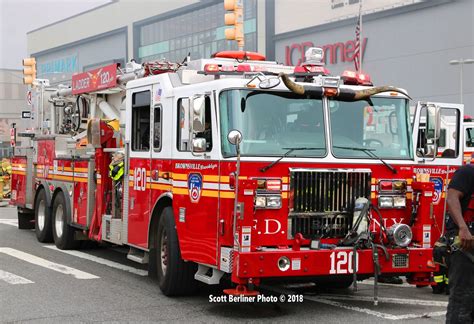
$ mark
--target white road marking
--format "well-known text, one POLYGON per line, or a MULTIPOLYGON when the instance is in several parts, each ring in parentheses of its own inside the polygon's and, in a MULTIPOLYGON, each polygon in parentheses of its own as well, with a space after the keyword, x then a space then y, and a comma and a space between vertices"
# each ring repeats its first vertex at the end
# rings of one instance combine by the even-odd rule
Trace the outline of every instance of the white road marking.
MULTIPOLYGON (((382 283, 378 282, 378 286, 387 286, 395 288, 413 288, 416 286, 405 282, 401 284, 396 284, 382 283)), ((373 278, 371 279, 367 279, 358 283, 358 285, 362 284, 363 285, 374 285, 374 280, 373 278)))
POLYGON ((0 247, 0 253, 3 253, 24 261, 58 272, 68 275, 72 275, 77 279, 96 279, 100 277, 81 271, 71 267, 49 261, 45 259, 11 248, 4 247, 0 247))
POLYGON ((32 281, 22 277, 0 269, 0 280, 2 280, 10 284, 16 285, 17 284, 24 284, 35 283, 32 281))
POLYGON ((8 225, 16 227, 18 226, 18 220, 16 219, 0 219, 0 224, 8 225))
MULTIPOLYGON (((378 297, 378 302, 397 304, 411 305, 428 306, 443 307, 447 307, 448 302, 446 301, 425 300, 415 299, 394 298, 390 297, 378 297)), ((317 296, 325 299, 344 300, 365 301, 369 302, 373 301, 373 297, 367 296, 360 296, 354 295, 356 296, 344 295, 328 295, 324 294, 317 296)))
POLYGON ((442 316, 446 314, 446 311, 430 312, 422 314, 410 314, 396 315, 375 311, 367 308, 363 308, 354 306, 350 306, 339 302, 326 299, 312 298, 308 298, 305 296, 306 299, 312 300, 321 303, 350 310, 375 316, 381 318, 391 320, 411 319, 429 317, 442 316))
POLYGON ((145 270, 139 269, 112 261, 95 256, 84 253, 79 251, 63 250, 59 250, 56 246, 52 245, 45 245, 44 247, 74 256, 104 265, 113 268, 132 273, 141 276, 147 276, 148 272, 145 270))
MULTIPOLYGON (((371 309, 353 306, 336 301, 337 300, 366 301, 373 302, 373 298, 369 296, 358 296, 336 295, 328 295, 312 296, 304 295, 304 299, 350 310, 390 320, 398 320, 442 316, 446 314, 446 311, 439 311, 420 314, 406 314, 396 315, 375 311, 371 309)), ((379 302, 424 306, 433 306, 446 307, 448 302, 440 301, 419 300, 385 297, 378 297, 379 302)), ((294 293, 293 291, 276 287, 264 286, 267 289, 277 293, 290 294, 294 293)))

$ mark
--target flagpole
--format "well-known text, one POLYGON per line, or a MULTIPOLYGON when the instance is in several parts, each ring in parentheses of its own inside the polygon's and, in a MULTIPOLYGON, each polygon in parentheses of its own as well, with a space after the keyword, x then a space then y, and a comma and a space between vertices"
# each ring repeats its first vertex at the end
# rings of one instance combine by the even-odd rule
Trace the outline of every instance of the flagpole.
POLYGON ((360 0, 359 12, 360 26, 360 33, 359 40, 360 38, 359 53, 359 71, 357 72, 362 72, 362 51, 363 47, 362 26, 362 1, 364 0, 360 0))

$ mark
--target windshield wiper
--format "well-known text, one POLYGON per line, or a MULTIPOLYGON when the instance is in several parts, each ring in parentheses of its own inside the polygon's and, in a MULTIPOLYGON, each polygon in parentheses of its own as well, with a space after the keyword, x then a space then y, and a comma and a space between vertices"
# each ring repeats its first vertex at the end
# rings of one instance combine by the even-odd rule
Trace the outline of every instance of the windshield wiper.
POLYGON ((276 164, 284 158, 286 157, 294 151, 297 150, 325 150, 325 148, 321 147, 296 147, 292 148, 286 147, 281 149, 289 150, 286 152, 280 157, 276 160, 272 162, 266 166, 261 168, 260 170, 261 172, 265 172, 276 164))
POLYGON ((370 157, 376 158, 377 159, 383 163, 392 173, 396 174, 397 172, 397 170, 391 165, 386 162, 381 158, 374 153, 372 152, 376 150, 375 149, 365 148, 355 147, 335 146, 333 145, 334 149, 335 148, 350 150, 357 151, 361 151, 365 153, 370 157))

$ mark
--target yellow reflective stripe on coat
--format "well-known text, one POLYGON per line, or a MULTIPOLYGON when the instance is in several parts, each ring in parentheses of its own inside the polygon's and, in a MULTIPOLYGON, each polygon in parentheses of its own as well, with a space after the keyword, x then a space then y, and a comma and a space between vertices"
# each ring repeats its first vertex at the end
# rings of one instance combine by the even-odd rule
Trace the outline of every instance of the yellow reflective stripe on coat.
POLYGON ((434 276, 434 280, 436 283, 440 283, 444 282, 444 275, 437 275, 439 276, 434 276))

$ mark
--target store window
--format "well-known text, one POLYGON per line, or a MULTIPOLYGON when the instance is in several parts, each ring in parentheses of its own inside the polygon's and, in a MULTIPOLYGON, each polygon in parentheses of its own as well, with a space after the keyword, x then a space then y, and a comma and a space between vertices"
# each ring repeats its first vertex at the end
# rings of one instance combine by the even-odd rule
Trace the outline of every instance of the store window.
MULTIPOLYGON (((192 59, 203 58, 208 58, 213 53, 224 50, 237 50, 237 42, 225 40, 225 29, 227 28, 224 23, 225 12, 223 2, 219 2, 206 7, 191 11, 181 15, 157 21, 138 27, 140 36, 140 42, 138 50, 138 58, 141 62, 161 59, 165 59, 171 61, 181 61, 190 53, 192 59)), ((244 0, 244 20, 245 50, 252 51, 257 51, 256 20, 257 0, 244 0)))

